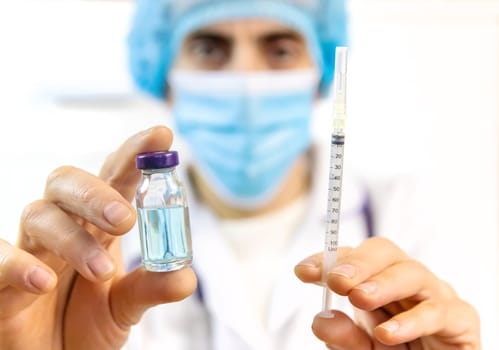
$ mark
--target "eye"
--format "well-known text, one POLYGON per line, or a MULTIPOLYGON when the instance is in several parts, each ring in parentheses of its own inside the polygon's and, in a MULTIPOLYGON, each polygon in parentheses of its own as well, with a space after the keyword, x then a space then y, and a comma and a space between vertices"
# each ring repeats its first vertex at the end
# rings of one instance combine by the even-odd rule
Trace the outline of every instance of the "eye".
POLYGON ((230 44, 225 41, 226 40, 215 38, 206 37, 204 38, 197 38, 192 40, 189 45, 188 52, 191 57, 201 69, 220 69, 227 63, 230 57, 230 44))
POLYGON ((267 58, 270 66, 274 69, 284 69, 295 68, 300 64, 306 49, 305 45, 292 39, 276 39, 268 42, 265 49, 267 58))

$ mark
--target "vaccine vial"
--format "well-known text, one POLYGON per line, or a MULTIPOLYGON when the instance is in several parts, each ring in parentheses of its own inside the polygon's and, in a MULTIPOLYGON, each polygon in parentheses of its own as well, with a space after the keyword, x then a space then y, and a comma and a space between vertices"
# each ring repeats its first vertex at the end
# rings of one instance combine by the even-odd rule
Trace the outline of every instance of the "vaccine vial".
POLYGON ((146 270, 159 272, 177 270, 192 263, 192 249, 188 207, 184 189, 176 174, 176 167, 179 163, 178 153, 174 151, 161 151, 159 152, 144 153, 136 155, 136 167, 141 170, 142 176, 136 191, 136 203, 141 244, 142 262, 146 270))

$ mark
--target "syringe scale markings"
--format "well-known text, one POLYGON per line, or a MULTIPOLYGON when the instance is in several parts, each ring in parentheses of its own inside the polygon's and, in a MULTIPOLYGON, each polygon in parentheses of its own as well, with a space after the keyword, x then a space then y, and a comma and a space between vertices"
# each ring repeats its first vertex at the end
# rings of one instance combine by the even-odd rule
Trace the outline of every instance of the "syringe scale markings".
POLYGON ((331 143, 331 161, 329 181, 327 222, 325 248, 330 252, 336 252, 337 250, 339 225, 340 207, 341 201, 341 190, 342 178, 343 162, 344 140, 344 136, 334 135, 333 133, 331 143))

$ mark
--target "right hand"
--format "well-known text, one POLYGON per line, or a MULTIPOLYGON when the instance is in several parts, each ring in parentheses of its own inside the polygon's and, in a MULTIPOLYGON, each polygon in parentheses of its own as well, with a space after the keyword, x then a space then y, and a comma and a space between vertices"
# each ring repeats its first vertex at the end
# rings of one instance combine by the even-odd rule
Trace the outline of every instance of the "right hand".
MULTIPOLYGON (((476 310, 468 303, 460 298, 454 289, 421 263, 413 259, 394 243, 386 238, 375 237, 367 240, 355 248, 345 247, 340 249, 334 268, 327 273, 326 284, 334 293, 347 297, 354 308, 354 319, 337 310, 330 312, 321 312, 314 318, 312 329, 315 335, 327 344, 328 349, 355 350, 359 349, 388 350, 414 349, 437 350, 480 350, 480 319, 476 310)), ((322 284, 323 253, 319 253, 306 259, 295 267, 295 273, 305 283, 322 284)))
POLYGON ((5 350, 45 349, 49 350, 76 349, 94 350, 120 349, 126 340, 131 326, 139 321, 144 311, 154 305, 181 300, 191 294, 196 287, 196 278, 190 267, 167 273, 155 273, 139 268, 129 273, 125 273, 120 248, 120 237, 132 228, 137 217, 131 203, 140 174, 135 168, 134 159, 136 153, 169 149, 172 139, 172 132, 164 127, 155 127, 130 138, 115 152, 108 157, 98 177, 73 167, 60 167, 48 177, 44 198, 28 205, 22 215, 17 248, 0 239, 0 349, 5 350))

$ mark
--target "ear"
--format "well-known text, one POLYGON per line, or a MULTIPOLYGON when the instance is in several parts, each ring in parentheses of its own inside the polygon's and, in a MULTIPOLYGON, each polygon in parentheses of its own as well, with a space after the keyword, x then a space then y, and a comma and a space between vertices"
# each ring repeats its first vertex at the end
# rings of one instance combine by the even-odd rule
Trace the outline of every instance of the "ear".
POLYGON ((314 100, 318 101, 322 99, 323 95, 322 97, 322 93, 320 87, 317 87, 314 100))
POLYGON ((174 95, 168 83, 169 82, 165 82, 163 90, 164 92, 164 100, 170 108, 173 104, 174 98, 173 94, 174 95))

